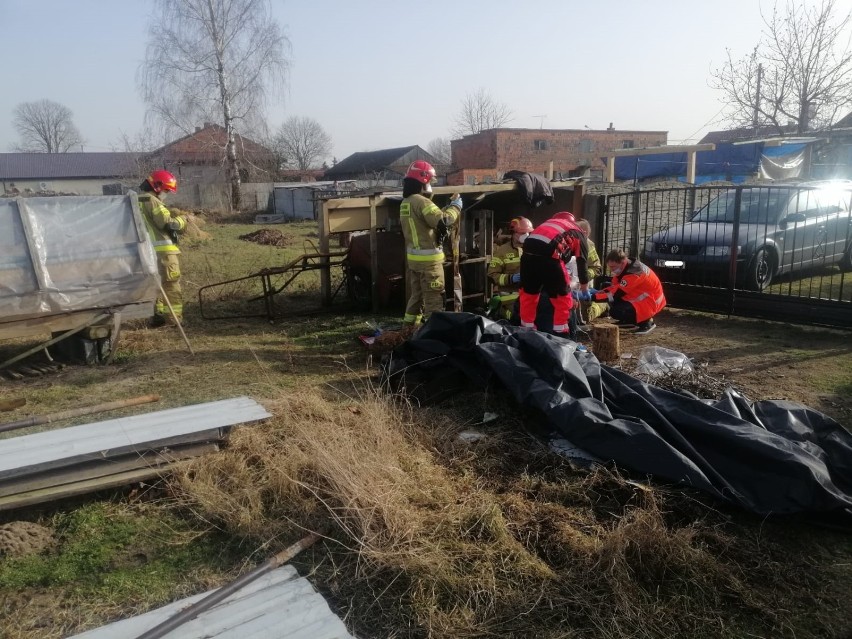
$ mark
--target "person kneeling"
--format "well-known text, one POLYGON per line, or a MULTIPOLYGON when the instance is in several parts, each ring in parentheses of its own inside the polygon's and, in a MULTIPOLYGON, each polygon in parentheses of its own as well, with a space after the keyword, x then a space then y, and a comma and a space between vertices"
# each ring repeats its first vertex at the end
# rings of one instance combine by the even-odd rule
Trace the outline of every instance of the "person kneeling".
POLYGON ((640 335, 648 334, 656 328, 653 318, 667 305, 660 280, 650 268, 636 259, 630 259, 623 249, 615 249, 606 256, 606 264, 612 276, 610 285, 599 291, 591 292, 590 299, 597 302, 608 302, 610 316, 617 320, 618 324, 624 326, 638 325, 635 334, 640 335))

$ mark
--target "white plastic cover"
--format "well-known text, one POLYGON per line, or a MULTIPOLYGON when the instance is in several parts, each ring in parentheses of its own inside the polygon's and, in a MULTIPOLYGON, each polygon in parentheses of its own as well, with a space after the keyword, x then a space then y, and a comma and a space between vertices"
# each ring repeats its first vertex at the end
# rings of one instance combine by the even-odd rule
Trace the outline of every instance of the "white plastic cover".
POLYGON ((0 199, 0 322, 153 301, 157 296, 159 280, 154 250, 144 226, 135 193, 122 196, 91 196, 0 199))

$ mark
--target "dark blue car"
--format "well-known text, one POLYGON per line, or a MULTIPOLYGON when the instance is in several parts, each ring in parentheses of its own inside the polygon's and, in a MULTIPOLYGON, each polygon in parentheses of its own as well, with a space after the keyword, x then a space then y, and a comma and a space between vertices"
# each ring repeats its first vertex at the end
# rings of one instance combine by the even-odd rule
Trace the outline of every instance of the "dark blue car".
POLYGON ((669 281, 727 280, 735 263, 736 282, 739 287, 754 290, 763 290, 780 274, 836 264, 847 270, 852 269, 852 218, 849 213, 852 200, 852 183, 845 181, 831 181, 796 187, 743 187, 737 207, 737 189, 727 190, 696 211, 688 222, 653 234, 645 242, 643 260, 669 281))

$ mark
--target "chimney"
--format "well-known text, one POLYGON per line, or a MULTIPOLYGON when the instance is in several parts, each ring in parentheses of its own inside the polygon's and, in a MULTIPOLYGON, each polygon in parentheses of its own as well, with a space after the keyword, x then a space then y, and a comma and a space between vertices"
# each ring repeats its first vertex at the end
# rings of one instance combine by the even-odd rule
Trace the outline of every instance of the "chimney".
POLYGON ((611 121, 608 128, 606 130, 611 132, 615 130, 611 121))
POLYGON ((203 127, 197 126, 195 128, 195 133, 197 133, 201 131, 203 127))
POLYGON ((209 122, 204 122, 204 128, 208 128, 213 126, 213 123, 209 122))

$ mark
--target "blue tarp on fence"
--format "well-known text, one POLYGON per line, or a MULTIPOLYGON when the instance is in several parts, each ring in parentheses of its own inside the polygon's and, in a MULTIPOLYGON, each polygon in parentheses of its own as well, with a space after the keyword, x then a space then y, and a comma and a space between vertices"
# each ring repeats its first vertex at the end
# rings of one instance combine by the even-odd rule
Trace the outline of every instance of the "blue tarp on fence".
MULTIPOLYGON (((696 181, 703 176, 702 183, 711 179, 739 181, 757 172, 760 162, 761 155, 765 152, 763 143, 739 144, 723 143, 716 145, 716 151, 698 151, 696 158, 696 181)), ((687 152, 680 152, 615 158, 615 179, 620 180, 644 179, 658 177, 685 177, 687 166, 687 152)), ((787 146, 771 148, 782 149, 784 154, 790 152, 787 146)))

